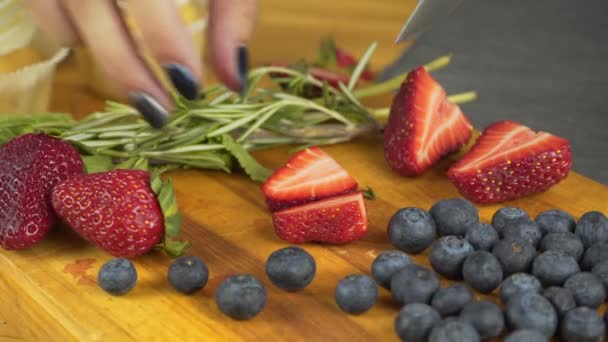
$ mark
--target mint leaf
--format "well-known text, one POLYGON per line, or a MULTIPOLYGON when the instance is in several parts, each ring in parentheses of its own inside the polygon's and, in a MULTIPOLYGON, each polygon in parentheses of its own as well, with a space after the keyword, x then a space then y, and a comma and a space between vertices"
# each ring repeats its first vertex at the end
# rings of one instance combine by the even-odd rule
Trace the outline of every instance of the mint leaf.
POLYGON ((368 188, 362 191, 363 195, 366 199, 373 200, 377 199, 375 193, 371 187, 368 187, 368 188))
POLYGON ((114 166, 111 157, 100 155, 93 155, 89 156, 82 156, 83 161, 86 173, 88 174, 108 171, 114 169, 114 166))
POLYGON ((225 147, 235 158, 239 163, 249 177, 253 180, 259 182, 264 182, 270 175, 272 171, 264 167, 257 162, 244 147, 234 141, 232 137, 228 135, 222 135, 222 143, 225 147))

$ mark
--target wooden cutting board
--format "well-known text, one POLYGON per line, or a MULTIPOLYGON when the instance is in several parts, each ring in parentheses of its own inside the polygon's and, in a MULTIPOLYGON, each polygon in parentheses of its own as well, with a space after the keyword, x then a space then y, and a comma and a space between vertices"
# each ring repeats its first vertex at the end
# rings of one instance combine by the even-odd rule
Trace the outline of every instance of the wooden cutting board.
MULTIPOLYGON (((398 310, 387 291, 381 288, 378 303, 362 316, 352 316, 342 313, 334 303, 334 289, 340 279, 351 273, 369 274, 372 260, 381 252, 391 248, 386 235, 386 225, 392 214, 400 207, 415 206, 427 209, 438 200, 459 195, 444 176, 450 161, 444 161, 421 177, 411 178, 399 177, 388 168, 383 159, 381 136, 374 136, 348 143, 324 148, 357 179, 362 187, 372 187, 379 198, 367 202, 371 230, 362 240, 343 246, 303 245, 317 260, 317 276, 309 287, 298 293, 287 293, 273 286, 264 275, 264 262, 273 251, 289 245, 276 237, 258 186, 242 175, 205 171, 179 171, 168 174, 174 181, 179 205, 184 216, 183 236, 194 244, 189 254, 203 257, 211 272, 209 284, 199 293, 189 296, 180 295, 170 288, 165 278, 171 260, 153 252, 134 261, 140 278, 135 289, 124 297, 112 297, 96 286, 96 275, 99 268, 111 256, 88 244, 67 229, 57 229, 35 248, 18 252, 0 251, 0 340, 22 339, 36 341, 118 341, 127 340, 150 341, 326 340, 355 341, 397 341, 392 324, 398 310), (267 287, 269 297, 266 308, 260 315, 247 322, 234 321, 221 314, 214 302, 215 289, 227 275, 250 272, 260 278, 267 287)), ((281 53, 297 50, 301 55, 312 56, 319 37, 332 31, 362 51, 373 37, 388 45, 407 12, 396 1, 313 1, 306 6, 278 1, 263 1, 259 34, 253 44, 254 62, 259 63, 281 53), (359 33, 359 27, 370 27, 371 33, 359 33), (289 39, 283 35, 283 28, 291 28, 289 39), (289 8, 300 11, 297 17, 290 13, 289 8), (339 19, 324 19, 335 14, 339 19), (300 46, 294 36, 302 37, 300 46)), ((589 210, 608 212, 608 187, 573 173, 566 180, 547 192, 509 203, 524 208, 533 216, 546 209, 561 208, 577 217, 589 210)), ((87 92, 70 71, 69 62, 62 71, 56 89, 53 108, 82 114, 100 107, 100 101, 87 92)), ((268 168, 278 168, 288 159, 287 148, 257 152, 256 157, 268 168)), ((481 220, 488 223, 499 205, 479 207, 481 220)), ((385 63, 394 51, 387 47, 379 50, 378 63, 385 63)), ((427 253, 414 256, 416 263, 428 265, 427 253)), ((496 295, 479 297, 497 301, 496 295)), ((378 100, 388 106, 388 98, 378 100)), ((442 280, 443 287, 451 282, 442 280)))

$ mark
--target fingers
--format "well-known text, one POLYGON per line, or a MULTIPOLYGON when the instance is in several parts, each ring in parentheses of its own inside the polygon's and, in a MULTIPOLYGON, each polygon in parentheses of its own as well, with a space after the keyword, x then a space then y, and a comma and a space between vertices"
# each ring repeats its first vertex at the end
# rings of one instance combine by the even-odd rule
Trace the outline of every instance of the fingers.
POLYGON ((248 55, 246 45, 252 35, 257 17, 257 0, 210 0, 209 7, 209 39, 211 46, 212 61, 217 74, 221 81, 225 83, 228 87, 236 91, 240 91, 246 87, 246 77, 248 65, 248 55))
POLYGON ((151 125, 155 127, 162 127, 169 117, 168 111, 164 108, 173 108, 172 102, 140 57, 120 15, 115 3, 109 0, 63 0, 66 9, 73 14, 72 18, 82 40, 87 45, 100 66, 129 96, 131 102, 151 125))
POLYGON ((177 7, 174 1, 128 0, 128 8, 135 20, 142 33, 144 43, 163 67, 177 90, 185 97, 192 100, 198 98, 199 92, 199 81, 202 77, 202 63, 199 53, 195 50, 192 38, 181 18, 177 7))
POLYGON ((73 25, 62 4, 59 0, 24 0, 25 4, 36 19, 41 28, 48 32, 54 41, 63 46, 72 46, 78 44, 80 39, 73 25))

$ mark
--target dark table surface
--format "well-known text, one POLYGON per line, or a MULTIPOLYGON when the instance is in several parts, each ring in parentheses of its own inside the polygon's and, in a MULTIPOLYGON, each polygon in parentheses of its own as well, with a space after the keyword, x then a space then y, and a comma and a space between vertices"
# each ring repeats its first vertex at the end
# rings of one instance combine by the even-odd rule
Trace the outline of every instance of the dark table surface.
POLYGON ((450 66, 434 74, 450 94, 475 89, 481 97, 475 102, 461 107, 479 130, 497 120, 509 119, 523 123, 534 129, 554 133, 570 140, 574 151, 574 170, 604 184, 608 184, 608 0, 465 0, 462 6, 448 18, 440 22, 424 35, 380 76, 384 79, 447 53, 454 54, 450 66))

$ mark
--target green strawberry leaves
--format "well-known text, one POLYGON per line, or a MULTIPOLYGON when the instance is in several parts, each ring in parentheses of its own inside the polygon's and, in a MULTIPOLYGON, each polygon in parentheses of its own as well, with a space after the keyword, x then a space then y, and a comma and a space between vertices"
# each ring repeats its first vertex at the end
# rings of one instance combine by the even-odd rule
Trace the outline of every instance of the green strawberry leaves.
POLYGON ((178 257, 184 254, 190 246, 190 243, 186 241, 179 241, 172 239, 179 234, 181 225, 181 216, 178 210, 173 185, 170 179, 163 181, 158 171, 156 171, 151 174, 150 184, 152 189, 157 195, 157 199, 163 213, 164 217, 165 236, 161 245, 157 246, 164 252, 171 257, 178 257))
POLYGON ((118 164, 113 168, 116 169, 138 169, 146 171, 149 170, 149 164, 147 159, 146 158, 138 157, 132 157, 118 164))
POLYGON ((227 135, 222 135, 222 143, 226 149, 232 154, 246 173, 252 180, 260 182, 264 182, 270 175, 272 171, 264 167, 255 160, 243 146, 235 142, 231 136, 227 135))
POLYGON ((81 157, 85 168, 85 172, 88 174, 107 171, 114 169, 114 165, 111 157, 100 155, 93 155, 89 156, 85 155, 81 157))

